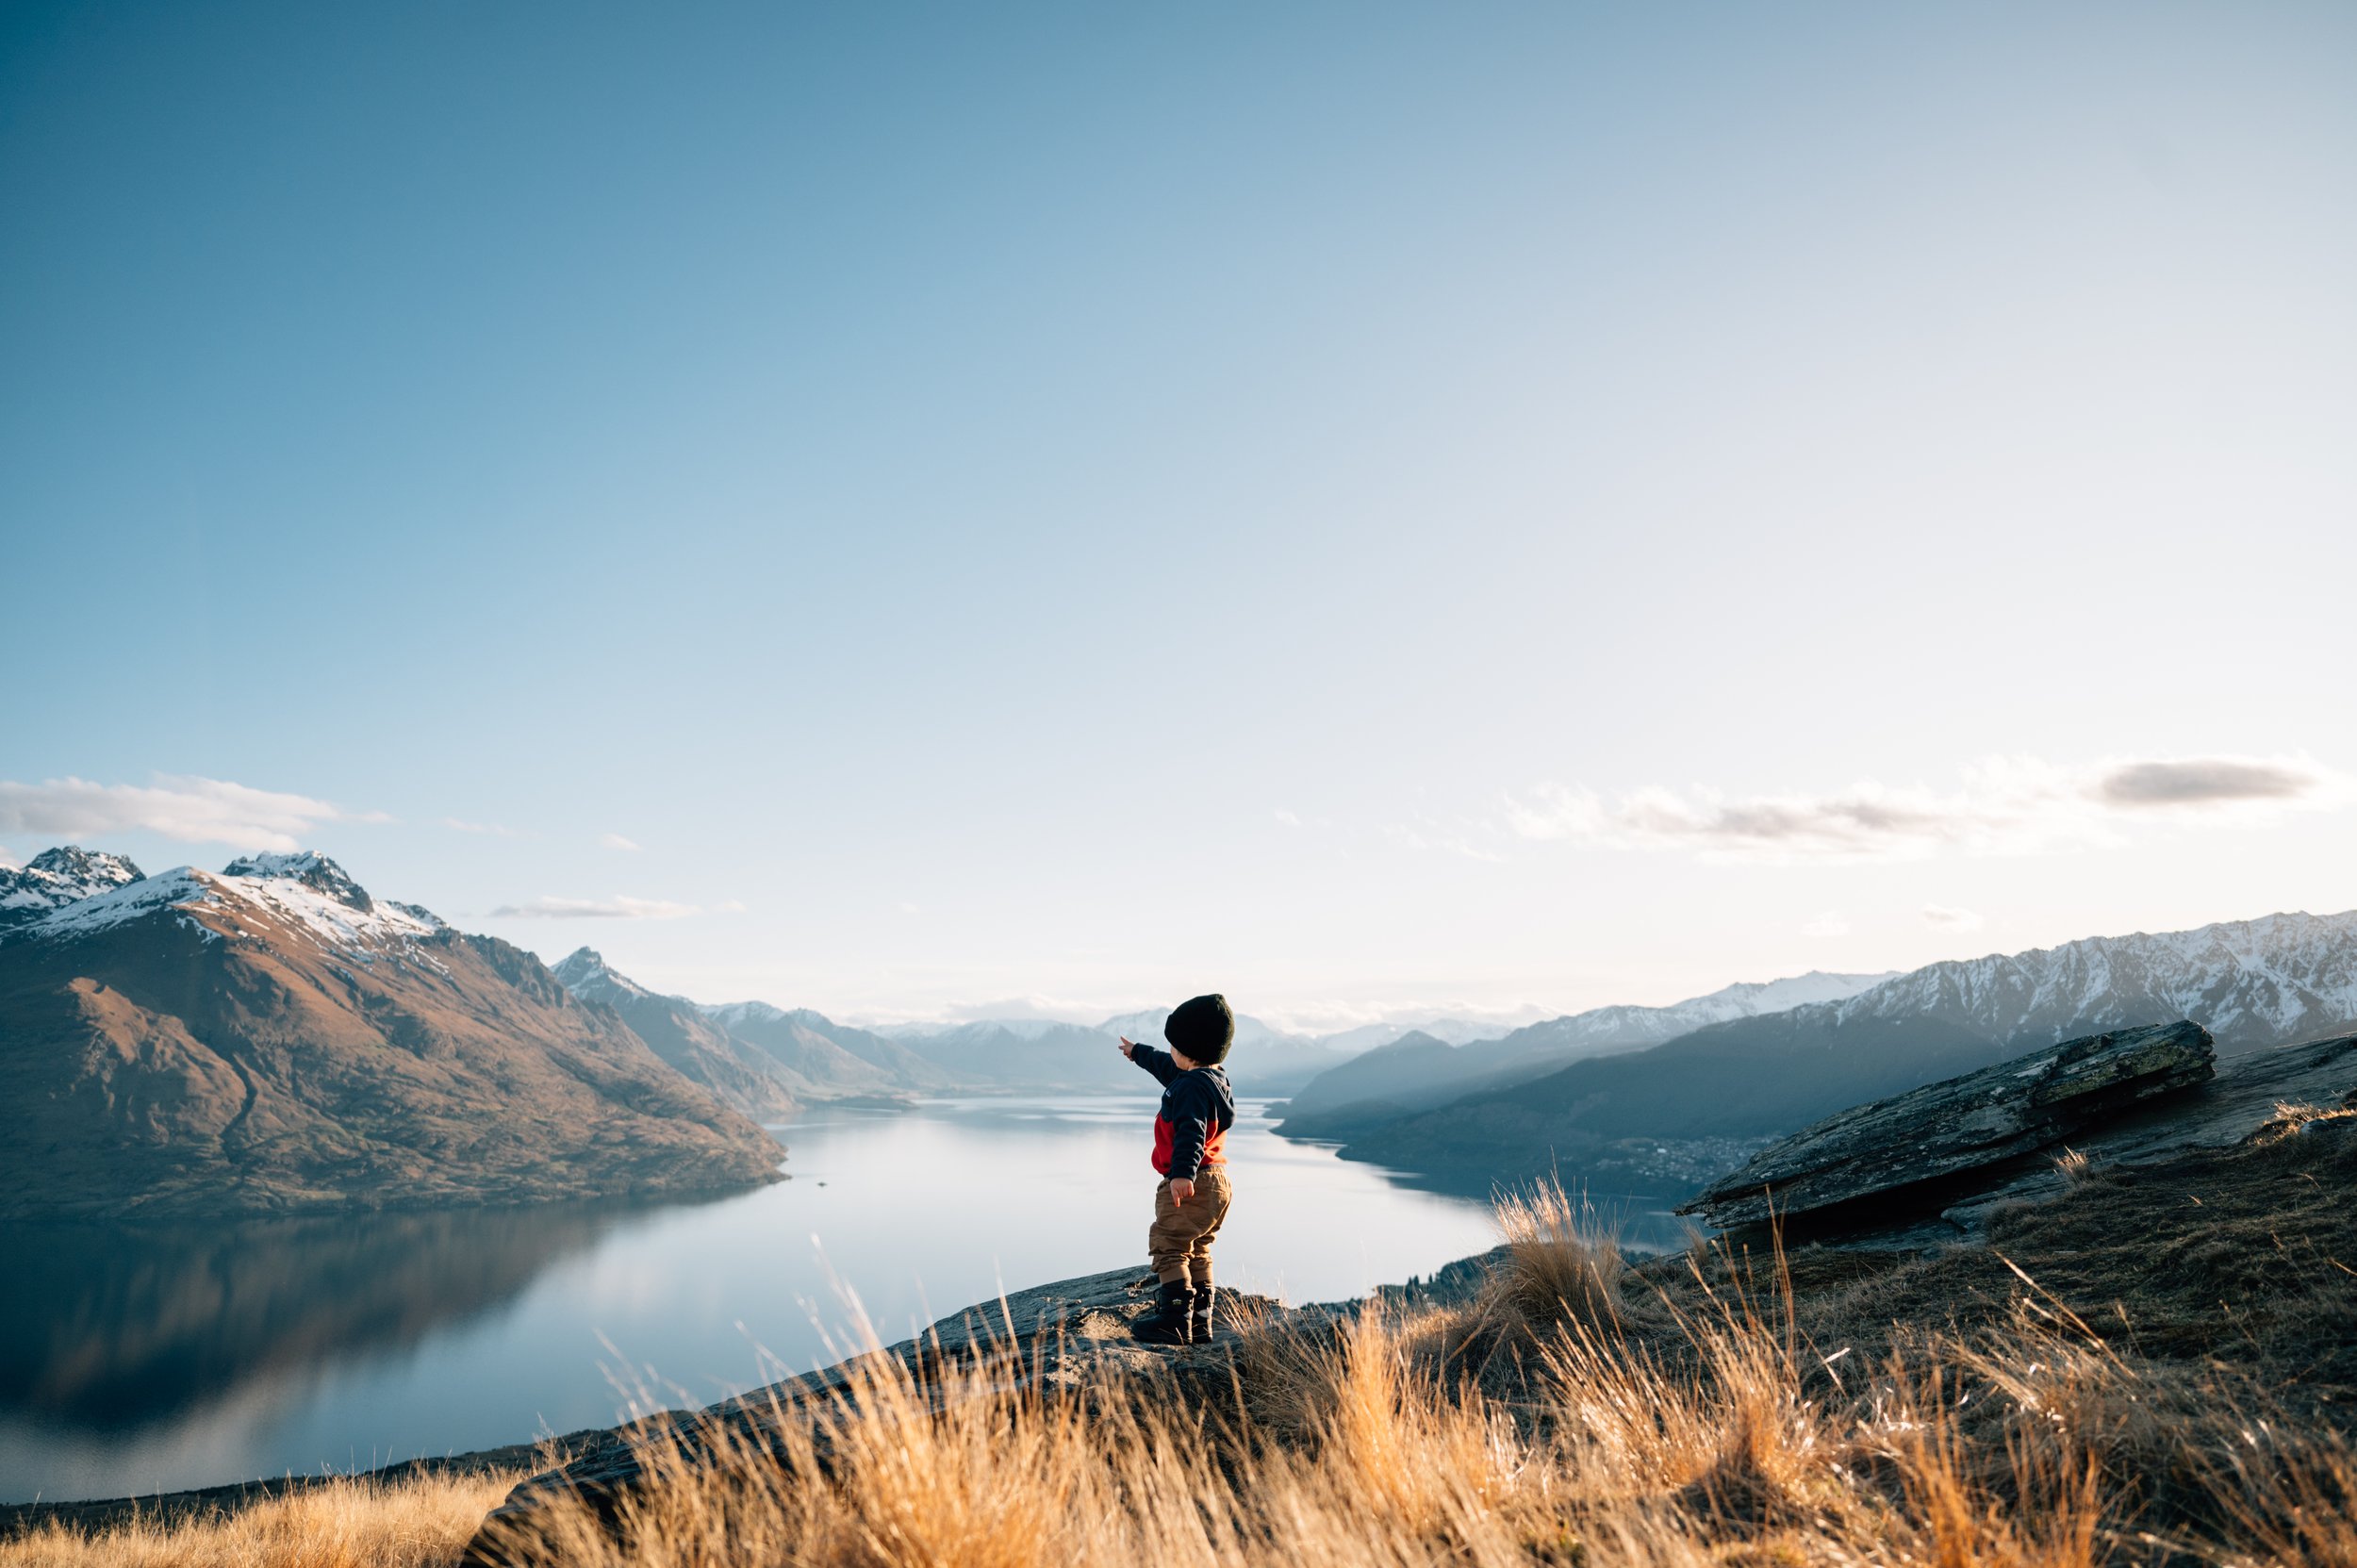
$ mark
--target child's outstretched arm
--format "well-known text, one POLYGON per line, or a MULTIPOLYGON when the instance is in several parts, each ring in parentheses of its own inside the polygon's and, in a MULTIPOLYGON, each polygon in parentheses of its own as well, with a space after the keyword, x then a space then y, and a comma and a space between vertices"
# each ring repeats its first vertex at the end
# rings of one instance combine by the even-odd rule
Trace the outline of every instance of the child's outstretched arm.
POLYGON ((1167 1085, 1179 1075, 1179 1069, 1171 1055, 1145 1044, 1130 1041, 1125 1036, 1120 1038, 1118 1048, 1125 1057, 1155 1077, 1159 1082, 1167 1085))

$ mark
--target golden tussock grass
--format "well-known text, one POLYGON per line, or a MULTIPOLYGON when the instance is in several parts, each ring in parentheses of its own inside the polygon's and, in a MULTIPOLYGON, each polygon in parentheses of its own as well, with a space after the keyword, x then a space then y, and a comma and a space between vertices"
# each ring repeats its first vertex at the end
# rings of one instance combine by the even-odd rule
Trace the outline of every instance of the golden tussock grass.
MULTIPOLYGON (((864 1357, 842 1394, 767 1410, 762 1422, 647 1439, 644 1483, 617 1498, 560 1502, 516 1560, 599 1568, 1562 1568, 1896 1564, 1907 1568, 2122 1568, 2133 1563, 2357 1568, 2357 1461, 2326 1400, 2287 1414, 2301 1386, 2274 1360, 2149 1359, 2124 1313, 2081 1312, 1996 1252, 1936 1260, 1696 1250, 1634 1269, 1579 1207, 1544 1189, 1499 1206, 1508 1249, 1485 1292, 1463 1305, 1365 1309, 1310 1329, 1281 1319, 1235 1337, 1233 1385, 1218 1397, 1158 1376, 1046 1387, 984 1356, 917 1373, 892 1357, 864 1357), (1876 1302, 1919 1299, 1934 1279, 2006 1281, 1979 1318, 1873 1320, 1876 1302)), ((448 1561, 498 1482, 421 1482, 408 1488, 325 1490, 206 1526, 83 1540, 54 1530, 0 1548, 0 1563, 424 1564, 448 1561), (205 1528, 221 1543, 209 1556, 187 1544, 205 1528)), ((2279 1247, 2276 1266, 2312 1314, 2349 1274, 2279 1247)), ((2112 1182, 2079 1183, 2057 1205, 2108 1203, 2112 1182)), ((2063 1211, 2049 1229, 2063 1236, 2102 1217, 2063 1211)))
POLYGON ((0 1543, 0 1563, 8 1568, 440 1568, 454 1561, 482 1519, 520 1477, 511 1473, 464 1476, 424 1476, 394 1481, 338 1479, 249 1504, 238 1510, 205 1511, 173 1520, 143 1515, 91 1530, 51 1523, 0 1543))

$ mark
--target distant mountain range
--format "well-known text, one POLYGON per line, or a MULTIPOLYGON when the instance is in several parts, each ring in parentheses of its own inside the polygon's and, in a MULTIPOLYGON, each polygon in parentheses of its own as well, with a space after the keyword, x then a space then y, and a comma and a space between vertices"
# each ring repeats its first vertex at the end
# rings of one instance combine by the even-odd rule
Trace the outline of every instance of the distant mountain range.
POLYGON ((1735 983, 1713 993, 1662 1007, 1609 1006, 1533 1024, 1499 1038, 1456 1046, 1420 1031, 1332 1067, 1295 1093, 1286 1110, 1282 1131, 1293 1137, 1339 1140, 1485 1089, 1501 1088, 1544 1076, 1574 1061, 1654 1046, 1707 1025, 1855 995, 1892 978, 1892 974, 1836 974, 1814 971, 1783 981, 1735 983))
POLYGON ((2209 1027, 2225 1055, 2342 1032, 2357 1025, 2357 912, 2332 916, 2279 915, 2180 933, 2092 938, 2045 949, 1931 965, 1842 998, 1713 1024, 1641 1051, 1584 1060, 1511 1086, 1483 1086, 1440 1105, 1367 1117, 1343 1131, 1345 1157, 1379 1163, 1470 1191, 1552 1171, 1604 1190, 1681 1196, 1747 1155, 1753 1147, 1838 1110, 1986 1066, 2036 1046, 2118 1028, 2191 1018, 2209 1027))
POLYGON ((374 899, 323 855, 243 856, 217 874, 188 867, 144 878, 126 860, 68 849, 46 852, 10 879, 8 897, 48 903, 0 939, 0 1217, 164 1217, 716 1191, 769 1180, 783 1153, 774 1140, 660 1059, 612 1011, 579 1005, 537 959, 493 937, 461 934, 423 909, 374 899))
POLYGON ((813 1103, 864 1098, 902 1099, 910 1094, 954 1087, 957 1080, 895 1041, 834 1024, 813 1011, 789 1012, 760 1001, 705 1008, 683 997, 660 995, 613 971, 598 952, 584 946, 560 962, 552 972, 585 1005, 611 1009, 664 1060, 729 1105, 756 1119, 771 1123, 788 1121, 813 1103))

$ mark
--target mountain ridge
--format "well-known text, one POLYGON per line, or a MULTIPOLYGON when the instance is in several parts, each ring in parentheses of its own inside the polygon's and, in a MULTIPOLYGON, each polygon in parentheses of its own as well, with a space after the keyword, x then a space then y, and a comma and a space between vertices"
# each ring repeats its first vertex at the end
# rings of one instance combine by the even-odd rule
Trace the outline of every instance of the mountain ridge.
POLYGON ((1343 1153, 1468 1189, 1559 1171, 1606 1190, 1684 1196, 1715 1164, 1739 1164, 1756 1145, 1854 1103, 1887 1098, 2062 1040, 2192 1017, 2211 1030, 2222 1058, 2357 1028, 2357 912, 2321 916, 2296 911, 2167 933, 2090 937, 2048 948, 1926 965, 1846 999, 1717 1023, 1638 1052, 1581 1061, 1508 1088, 1490 1088, 1346 1132, 1343 1153))
POLYGON ((1801 976, 1734 984, 1658 1008, 1618 1003, 1536 1023, 1493 1039, 1447 1048, 1432 1037, 1404 1052, 1400 1041, 1359 1056, 1310 1080, 1288 1103, 1282 1131, 1292 1136, 1330 1142, 1480 1091, 1540 1078, 1577 1059, 1645 1048, 1705 1026, 1837 996, 1852 995, 1893 978, 1890 974, 1864 975, 1811 970, 1801 976))
POLYGON ((538 959, 492 936, 462 934, 422 909, 374 899, 324 856, 239 860, 222 874, 182 867, 62 903, 0 935, 0 1068, 11 1089, 0 1101, 0 1217, 198 1217, 615 1196, 682 1196, 771 1180, 783 1152, 772 1139, 666 1065, 611 1014, 577 1004, 538 959))

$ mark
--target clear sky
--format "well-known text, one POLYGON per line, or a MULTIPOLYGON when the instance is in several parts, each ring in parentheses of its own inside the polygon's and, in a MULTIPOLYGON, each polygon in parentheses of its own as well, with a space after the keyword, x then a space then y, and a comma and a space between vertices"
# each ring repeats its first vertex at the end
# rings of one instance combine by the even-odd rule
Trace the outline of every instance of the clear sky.
POLYGON ((1877 969, 2114 932, 2356 904, 2357 7, 2212 6, 9 6, 0 20, 0 844, 19 861, 61 839, 217 867, 239 846, 318 846, 375 889, 556 956, 585 940, 635 978, 713 1001, 753 996, 857 1017, 1129 1009, 1217 986, 1265 1017, 1342 1026, 1390 1009, 1650 1002, 1808 968, 1877 969))

